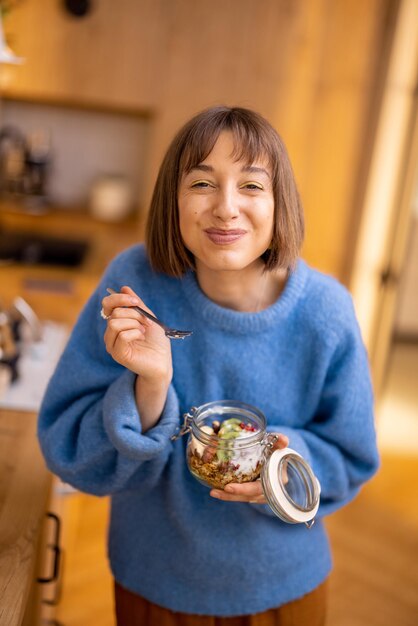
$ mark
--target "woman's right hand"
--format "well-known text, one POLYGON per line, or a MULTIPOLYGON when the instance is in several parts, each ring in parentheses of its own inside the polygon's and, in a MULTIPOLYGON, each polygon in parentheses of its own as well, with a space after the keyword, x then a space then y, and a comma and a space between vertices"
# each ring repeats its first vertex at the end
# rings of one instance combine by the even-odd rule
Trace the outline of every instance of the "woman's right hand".
POLYGON ((172 374, 172 361, 170 341, 161 328, 131 307, 137 305, 152 313, 142 300, 135 293, 131 288, 123 286, 120 293, 107 296, 102 300, 103 311, 109 317, 104 337, 107 352, 119 363, 140 376, 143 382, 151 386, 167 385, 171 382, 172 374))

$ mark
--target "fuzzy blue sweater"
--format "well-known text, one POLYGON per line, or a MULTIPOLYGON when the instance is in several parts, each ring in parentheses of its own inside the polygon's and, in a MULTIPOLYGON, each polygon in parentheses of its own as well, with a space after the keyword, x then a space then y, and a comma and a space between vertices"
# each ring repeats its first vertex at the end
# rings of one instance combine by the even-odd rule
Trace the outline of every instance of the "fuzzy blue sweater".
POLYGON ((100 284, 82 312, 46 392, 39 418, 39 440, 49 468, 66 482, 90 494, 113 496, 109 534, 109 556, 112 571, 118 583, 159 605, 181 612, 225 616, 255 613, 286 603, 312 590, 326 578, 331 568, 330 549, 321 519, 354 498, 361 484, 372 476, 378 465, 373 415, 373 403, 367 359, 348 292, 333 279, 313 270, 300 260, 277 303, 258 313, 239 313, 216 305, 203 294, 192 271, 180 280, 152 272, 143 246, 138 245, 124 252, 111 263, 100 284), (170 440, 180 423, 182 414, 194 406, 221 399, 236 399, 258 407, 267 417, 268 429, 288 435, 291 446, 307 458, 321 484, 321 503, 316 524, 309 530, 302 524, 290 525, 277 518, 267 505, 225 502, 209 497, 209 490, 194 479, 187 468, 185 454, 186 436, 174 442, 170 440), (159 317, 173 327, 193 329, 192 337, 172 343, 174 376, 160 422, 143 435, 134 397, 134 374, 113 361, 102 342, 106 323, 100 318, 101 301, 109 285, 117 290, 124 284, 130 285, 159 317))

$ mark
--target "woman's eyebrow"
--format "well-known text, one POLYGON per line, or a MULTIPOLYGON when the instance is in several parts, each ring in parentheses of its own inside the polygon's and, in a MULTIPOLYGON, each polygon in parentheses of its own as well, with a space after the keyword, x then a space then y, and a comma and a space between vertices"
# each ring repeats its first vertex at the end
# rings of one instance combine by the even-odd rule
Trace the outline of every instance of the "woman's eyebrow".
POLYGON ((213 172, 214 170, 215 169, 211 166, 203 164, 197 164, 189 169, 187 173, 188 173, 192 172, 196 170, 206 172, 213 172))
POLYGON ((241 171, 244 172, 259 174, 263 174, 269 178, 270 178, 270 175, 266 169, 256 166, 250 165, 246 165, 241 168, 241 171))
MULTIPOLYGON (((250 165, 246 165, 241 168, 242 172, 259 174, 263 174, 269 178, 270 178, 270 175, 266 169, 256 166, 250 165)), ((187 173, 195 171, 210 172, 214 172, 214 168, 212 166, 204 164, 197 164, 189 169, 187 173)))

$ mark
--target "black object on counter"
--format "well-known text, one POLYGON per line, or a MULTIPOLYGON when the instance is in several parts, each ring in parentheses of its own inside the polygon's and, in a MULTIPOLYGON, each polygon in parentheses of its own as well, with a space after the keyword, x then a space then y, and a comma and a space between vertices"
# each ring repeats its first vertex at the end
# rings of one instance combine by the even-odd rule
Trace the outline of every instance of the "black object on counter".
POLYGON ((14 356, 10 357, 4 357, 0 358, 0 364, 9 368, 10 370, 10 382, 12 383, 16 381, 19 377, 18 367, 17 366, 20 355, 18 352, 14 356))
POLYGON ((79 240, 72 240, 52 237, 30 233, 10 231, 0 231, 0 262, 17 262, 31 265, 35 264, 70 267, 76 267, 81 264, 85 256, 89 246, 87 242, 79 240))

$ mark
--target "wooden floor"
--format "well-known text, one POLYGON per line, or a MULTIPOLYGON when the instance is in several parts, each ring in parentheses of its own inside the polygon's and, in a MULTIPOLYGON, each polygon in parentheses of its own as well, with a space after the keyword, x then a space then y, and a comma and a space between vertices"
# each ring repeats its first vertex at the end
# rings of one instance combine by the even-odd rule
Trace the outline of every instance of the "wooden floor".
POLYGON ((417 489, 418 457, 408 458, 385 453, 381 470, 354 502, 329 518, 327 523, 333 547, 335 565, 330 584, 329 626, 418 626, 418 493, 417 489))
MULTIPOLYGON (((397 445, 394 452, 388 444, 386 431, 382 449, 382 466, 375 478, 366 485, 356 500, 329 518, 327 522, 334 553, 334 568, 330 582, 329 626, 418 626, 418 453, 410 446, 397 445)), ((112 584, 105 555, 105 541, 109 501, 84 495, 70 496, 66 500, 64 517, 68 522, 64 538, 66 546, 65 572, 60 603, 55 617, 65 626, 114 626, 112 591, 112 584)), ((408 364, 409 376, 418 372, 418 347, 416 365, 413 371, 408 364)), ((400 412, 393 416, 395 437, 400 412)), ((415 406, 418 425, 418 401, 415 406)))

